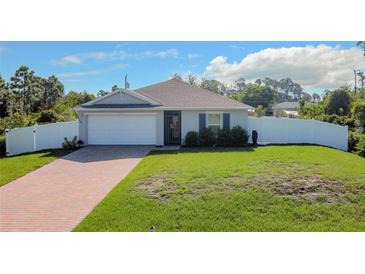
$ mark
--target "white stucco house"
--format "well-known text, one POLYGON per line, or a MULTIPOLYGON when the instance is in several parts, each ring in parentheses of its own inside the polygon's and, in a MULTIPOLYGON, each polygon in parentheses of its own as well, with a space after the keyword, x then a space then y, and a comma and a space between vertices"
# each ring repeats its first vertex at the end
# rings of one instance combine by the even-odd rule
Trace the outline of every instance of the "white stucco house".
POLYGON ((247 129, 248 112, 252 107, 204 89, 199 88, 178 80, 170 80, 135 90, 121 90, 111 93, 74 108, 79 117, 79 137, 86 145, 154 145, 158 146, 183 144, 187 132, 192 131, 198 132, 207 126, 215 130, 219 128, 231 128, 238 125, 247 129))

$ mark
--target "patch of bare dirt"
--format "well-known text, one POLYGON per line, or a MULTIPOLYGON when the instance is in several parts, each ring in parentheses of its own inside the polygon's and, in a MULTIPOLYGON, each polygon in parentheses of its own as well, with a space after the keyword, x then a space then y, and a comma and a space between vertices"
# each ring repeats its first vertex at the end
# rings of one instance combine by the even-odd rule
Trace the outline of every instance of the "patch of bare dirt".
POLYGON ((243 184, 243 188, 260 188, 280 196, 284 196, 300 198, 313 202, 320 202, 333 203, 344 199, 348 191, 345 187, 345 183, 341 181, 320 177, 322 176, 315 174, 314 175, 303 177, 298 177, 295 175, 273 176, 259 179, 260 178, 253 178, 247 183, 243 184))
POLYGON ((225 193, 232 193, 257 188, 270 192, 276 195, 299 199, 303 199, 312 203, 325 203, 348 202, 347 194, 351 194, 350 190, 346 189, 344 181, 325 178, 316 174, 303 177, 296 174, 288 174, 279 176, 269 175, 262 177, 249 177, 234 176, 212 181, 208 183, 191 180, 184 188, 170 180, 167 177, 151 177, 137 184, 137 188, 143 190, 151 197, 160 201, 165 201, 171 198, 176 194, 181 194, 198 199, 213 193, 219 195, 225 193))
POLYGON ((145 190, 148 194, 150 196, 161 201, 167 200, 172 192, 178 189, 179 186, 177 184, 173 184, 169 182, 166 178, 162 177, 151 177, 141 182, 136 186, 140 189, 141 189, 145 190))

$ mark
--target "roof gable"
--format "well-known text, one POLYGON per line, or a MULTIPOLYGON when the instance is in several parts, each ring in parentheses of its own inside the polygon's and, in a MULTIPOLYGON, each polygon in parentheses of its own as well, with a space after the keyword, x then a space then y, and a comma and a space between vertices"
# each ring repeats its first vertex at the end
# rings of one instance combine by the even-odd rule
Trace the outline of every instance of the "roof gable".
POLYGON ((132 106, 134 105, 139 106, 143 105, 147 106, 151 106, 160 105, 160 103, 156 101, 137 93, 133 91, 123 90, 124 91, 120 90, 113 92, 101 97, 94 100, 86 103, 81 106, 90 107, 96 106, 94 107, 103 106, 117 106, 115 105, 121 106, 125 105, 128 106, 132 106))

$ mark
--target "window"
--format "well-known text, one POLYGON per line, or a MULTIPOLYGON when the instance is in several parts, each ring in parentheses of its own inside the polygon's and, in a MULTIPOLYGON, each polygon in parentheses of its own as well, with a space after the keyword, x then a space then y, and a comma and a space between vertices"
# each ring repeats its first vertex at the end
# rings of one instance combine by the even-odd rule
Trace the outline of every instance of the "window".
POLYGON ((219 129, 220 129, 221 125, 221 115, 218 113, 208 113, 207 116, 207 127, 211 129, 213 132, 213 133, 217 134, 219 129))

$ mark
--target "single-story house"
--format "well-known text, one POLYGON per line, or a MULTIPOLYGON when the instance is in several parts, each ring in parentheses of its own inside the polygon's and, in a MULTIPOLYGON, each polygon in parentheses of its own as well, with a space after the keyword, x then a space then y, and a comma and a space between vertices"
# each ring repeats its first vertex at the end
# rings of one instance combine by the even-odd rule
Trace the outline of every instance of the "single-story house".
POLYGON ((299 116, 298 110, 300 106, 299 103, 300 102, 281 102, 283 103, 279 103, 273 106, 273 115, 276 116, 286 116, 290 118, 295 118, 299 116))
POLYGON ((231 128, 238 125, 247 129, 248 110, 253 109, 253 107, 214 93, 210 91, 193 86, 179 80, 170 80, 135 90, 118 90, 74 108, 79 117, 79 137, 85 144, 94 145, 114 144, 131 145, 154 145, 158 146, 183 144, 187 132, 192 131, 198 132, 206 127, 216 130, 220 128, 231 128))

